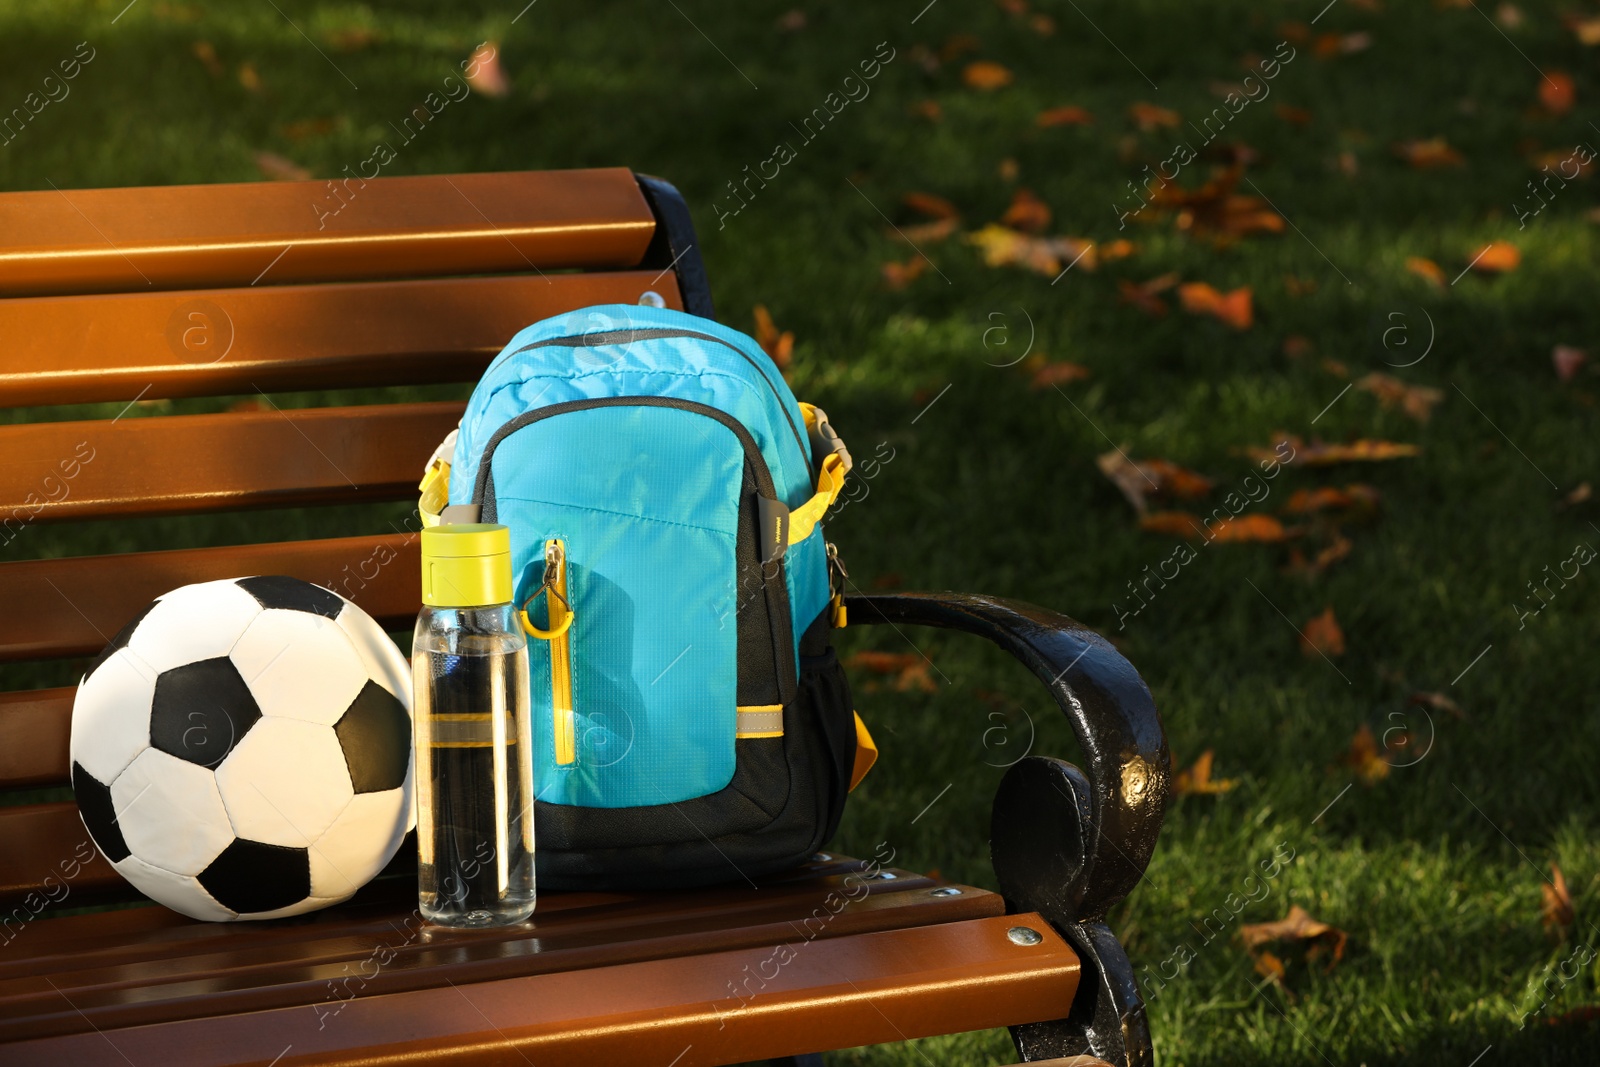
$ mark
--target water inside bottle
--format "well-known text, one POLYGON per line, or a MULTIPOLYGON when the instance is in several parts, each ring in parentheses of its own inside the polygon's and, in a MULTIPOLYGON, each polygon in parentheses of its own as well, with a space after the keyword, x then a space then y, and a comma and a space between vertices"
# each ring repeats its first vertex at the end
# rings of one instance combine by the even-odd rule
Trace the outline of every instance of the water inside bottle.
POLYGON ((456 632, 441 636, 443 648, 417 647, 412 660, 416 677, 429 683, 415 686, 418 769, 417 781, 420 908, 425 920, 446 926, 491 926, 524 921, 533 911, 535 899, 533 852, 533 795, 528 682, 525 657, 499 639, 456 632))

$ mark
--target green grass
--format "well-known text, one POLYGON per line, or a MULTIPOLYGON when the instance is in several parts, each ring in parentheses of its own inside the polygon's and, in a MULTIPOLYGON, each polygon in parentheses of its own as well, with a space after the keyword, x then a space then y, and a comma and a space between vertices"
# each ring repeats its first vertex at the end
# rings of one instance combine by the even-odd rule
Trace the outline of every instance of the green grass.
MULTIPOLYGON (((254 151, 277 151, 324 177, 358 161, 483 38, 500 40, 512 94, 453 105, 385 171, 394 174, 622 164, 671 178, 695 209, 721 318, 746 329, 758 301, 797 336, 795 391, 827 408, 860 457, 887 441, 896 456, 829 528, 860 585, 897 573, 908 588, 983 590, 1051 605, 1113 635, 1150 684, 1181 759, 1211 748, 1232 793, 1175 800, 1147 879, 1110 917, 1139 969, 1191 942, 1195 959, 1150 1002, 1150 1025, 1165 1065, 1468 1064, 1492 1042, 1491 1062, 1588 1063, 1596 1028, 1537 1021, 1595 1001, 1600 965, 1586 968, 1542 1007, 1534 988, 1595 929, 1600 851, 1596 844, 1600 571, 1590 566, 1520 631, 1513 605, 1580 540, 1600 543, 1596 509, 1555 506, 1567 489, 1600 476, 1593 373, 1559 385, 1549 363, 1553 343, 1596 346, 1594 181, 1575 182, 1520 233, 1512 205, 1533 173, 1523 153, 1595 143, 1593 58, 1559 22, 1563 6, 1524 3, 1522 26, 1501 31, 1479 11, 1394 0, 1375 13, 1345 0, 1325 11, 1314 32, 1371 32, 1371 49, 1323 61, 1306 46, 1226 133, 1260 153, 1248 175, 1295 226, 1218 250, 1163 223, 1130 225, 1135 257, 1060 279, 987 267, 959 240, 925 248, 938 265, 901 293, 882 287, 879 264, 909 252, 883 233, 911 189, 950 197, 974 230, 1010 201, 1002 160, 1055 209, 1055 232, 1111 240, 1127 182, 1168 153, 1179 131, 1137 132, 1125 112, 1143 99, 1197 118, 1218 104, 1210 86, 1242 78, 1241 56, 1273 53, 1283 19, 1311 20, 1322 4, 1043 3, 1059 28, 1046 39, 990 3, 902 3, 817 5, 797 33, 776 28, 784 5, 576 4, 557 0, 464 9, 422 3, 138 4, 111 23, 126 2, 26 3, 0 14, 0 112, 17 105, 81 39, 97 50, 71 90, 0 152, 0 186, 11 189, 255 180, 254 151), (1353 554, 1314 583, 1285 575, 1280 546, 1212 545, 1120 633, 1113 605, 1172 542, 1143 532, 1093 462, 1110 443, 1205 471, 1226 492, 1253 469, 1239 451, 1278 432, 1414 441, 1420 457, 1361 470, 1285 471, 1264 510, 1296 488, 1368 480, 1385 494, 1381 517, 1352 531, 1353 554), (1282 841, 1297 858, 1239 921, 1269 921, 1295 903, 1350 933, 1346 957, 1328 972, 1288 948, 1286 990, 1263 990, 1233 932, 1206 945, 1194 929, 1282 841), (711 204, 885 40, 897 51, 872 86, 721 230, 711 204), (1382 736, 1414 689, 1448 692, 1468 717, 1435 716, 1429 756, 1369 787, 1337 759, 1362 723, 1382 736), (1115 281, 1167 273, 1255 292, 1257 323, 1245 333, 1177 312, 1156 320, 1117 302, 1115 281), (1426 426, 1353 389, 1311 424, 1347 383, 1321 366, 1324 357, 1445 390, 1426 426), (1407 255, 1436 258, 1449 279, 1491 238, 1515 239, 1525 259, 1516 273, 1433 288, 1403 268, 1407 255), (1035 350, 1090 366, 1089 381, 1037 392, 1007 362, 1032 335, 1035 350), (1552 860, 1567 872, 1580 922, 1564 944, 1540 928, 1540 884, 1552 860), (1426 310, 1437 336, 1426 360, 1394 372, 1373 326, 1403 311, 1420 347, 1426 310), (1349 641, 1336 666, 1298 651, 1294 628, 1331 604, 1349 641), (1394 158, 1393 141, 1445 136, 1466 166, 1422 173, 1394 158), (1579 106, 1561 119, 1538 116, 1536 68, 1574 72, 1579 106), (1006 64, 1016 82, 990 95, 963 88, 958 70, 974 56, 1006 64), (932 71, 916 58, 959 32, 977 37, 979 51, 932 71), (1095 126, 1037 130, 1035 112, 1069 102, 1093 111, 1095 126), (362 24, 378 38, 341 52, 329 35, 362 24), (331 132, 294 142, 285 124, 331 118, 331 132), (192 51, 204 39, 227 69, 215 79, 192 51), (1286 336, 1310 338, 1314 354, 1294 361, 1281 353, 1286 336), (1273 114, 1279 102, 1312 112, 1303 130, 1273 114), (928 99, 943 105, 941 123, 912 115, 928 99), (235 77, 247 61, 260 73, 259 94, 235 77), (1295 296, 1285 276, 1317 283, 1295 296)), ((989 886, 987 807, 1005 762, 1024 746, 1071 757, 1075 745, 1028 675, 967 638, 911 632, 942 684, 933 696, 857 689, 885 755, 852 801, 836 847, 865 855, 887 840, 903 863, 989 886)), ((7 548, 9 558, 372 531, 405 509, 358 508, 28 530, 7 548)), ((838 1064, 1001 1064, 1012 1053, 1002 1031, 834 1054, 838 1064)), ((0 671, 7 689, 71 678, 71 664, 0 671)), ((843 647, 906 650, 894 631, 846 630, 843 647)), ((1199 160, 1179 180, 1195 185, 1212 167, 1199 160)), ((114 415, 108 405, 48 417, 114 415)))

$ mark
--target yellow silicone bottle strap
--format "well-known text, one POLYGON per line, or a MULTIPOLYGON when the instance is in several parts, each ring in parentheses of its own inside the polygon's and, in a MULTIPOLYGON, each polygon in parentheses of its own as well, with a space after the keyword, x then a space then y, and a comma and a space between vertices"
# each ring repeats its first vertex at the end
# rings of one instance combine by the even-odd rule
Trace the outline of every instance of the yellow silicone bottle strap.
POLYGON ((436 458, 430 464, 419 484, 420 497, 418 508, 423 527, 437 526, 440 522, 440 514, 448 504, 448 488, 451 465, 445 460, 436 458))

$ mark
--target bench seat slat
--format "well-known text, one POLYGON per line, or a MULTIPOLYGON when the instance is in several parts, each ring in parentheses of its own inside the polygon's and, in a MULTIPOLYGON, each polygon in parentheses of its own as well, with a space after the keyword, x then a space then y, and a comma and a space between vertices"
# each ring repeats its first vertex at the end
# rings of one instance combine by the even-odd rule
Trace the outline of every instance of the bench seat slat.
POLYGON ((457 424, 466 404, 452 401, 339 408, 278 408, 267 398, 257 410, 200 415, 21 424, 0 427, 0 533, 17 534, 30 522, 238 510, 244 508, 405 499, 416 494, 417 483, 434 448, 457 424))
POLYGON ((635 304, 646 290, 658 292, 668 307, 682 309, 681 297, 673 273, 643 270, 582 274, 526 275, 28 298, 0 300, 0 406, 60 404, 339 387, 473 381, 514 334, 533 322, 575 308, 612 303, 635 304))
MULTIPOLYGON (((808 942, 795 921, 811 912, 805 899, 787 922, 778 908, 759 914, 732 906, 720 931, 690 921, 674 927, 631 926, 563 939, 559 912, 548 937, 536 917, 533 938, 467 940, 443 934, 440 943, 360 969, 347 965, 376 959, 373 947, 319 973, 353 981, 330 992, 325 978, 280 1005, 244 1009, 227 989, 194 990, 212 1009, 161 1022, 163 1002, 143 1000, 116 1011, 97 1006, 71 986, 42 974, 33 979, 50 1014, 7 1018, 0 1033, 38 1033, 7 1047, 8 1063, 159 1061, 156 1049, 180 1047, 193 1064, 265 1063, 281 1053, 281 1063, 505 1063, 509 1044, 538 1064, 651 1063, 714 1064, 842 1045, 857 1045, 1058 1017, 1076 990, 1079 963, 1069 947, 1035 915, 970 917, 975 902, 997 908, 999 900, 983 893, 940 913, 924 879, 918 886, 852 903, 808 942), (1043 933, 1042 944, 1019 947, 1005 932, 1020 923, 1043 933), (417 987, 390 989, 410 977, 417 987), (787 941, 792 957, 772 947, 787 941)), ((397 925, 389 944, 400 944, 404 928, 397 925)))
POLYGON ((0 1041, 87 1029, 89 1024, 62 1003, 56 991, 65 992, 93 1026, 139 1025, 245 1010, 324 1003, 329 997, 327 984, 360 972, 357 965, 378 953, 384 957, 381 972, 364 974, 357 988, 365 995, 406 991, 450 980, 459 983, 561 971, 801 938, 825 937, 1000 914, 1000 898, 969 887, 960 896, 930 897, 939 882, 907 872, 893 883, 844 882, 845 870, 751 889, 739 886, 657 896, 549 894, 532 926, 488 932, 424 929, 416 909, 414 876, 389 878, 359 906, 343 905, 297 925, 299 937, 254 936, 259 924, 201 924, 205 937, 107 943, 69 955, 33 952, 27 939, 57 924, 50 919, 15 931, 13 945, 25 958, 8 964, 0 981, 0 1041), (386 917, 376 925, 367 915, 386 917))
POLYGON ((97 654, 124 625, 155 597, 184 584, 257 574, 286 574, 327 587, 357 603, 387 627, 406 628, 414 618, 420 603, 420 555, 414 531, 383 535, 23 561, 0 564, 0 587, 14 603, 29 604, 29 610, 0 613, 0 662, 97 654))
POLYGON ((655 220, 630 170, 608 169, 398 177, 345 181, 274 182, 17 192, 0 197, 0 296, 174 289, 581 268, 631 267, 639 264, 655 231, 655 220))

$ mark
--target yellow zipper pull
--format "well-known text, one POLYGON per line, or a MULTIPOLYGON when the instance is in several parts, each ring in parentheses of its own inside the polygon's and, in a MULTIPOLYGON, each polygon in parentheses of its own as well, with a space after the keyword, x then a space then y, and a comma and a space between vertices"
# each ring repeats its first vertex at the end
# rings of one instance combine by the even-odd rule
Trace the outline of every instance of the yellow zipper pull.
POLYGON ((837 548, 832 542, 826 542, 826 550, 830 598, 830 623, 833 628, 840 629, 846 627, 848 622, 847 611, 844 601, 844 582, 849 576, 839 556, 837 548), (838 579, 837 585, 835 581, 836 575, 838 579))
POLYGON ((550 539, 545 545, 545 566, 540 587, 530 595, 519 613, 522 626, 531 635, 548 643, 550 653, 552 700, 552 729, 557 765, 569 765, 575 762, 575 718, 573 706, 570 632, 575 616, 568 597, 565 545, 560 539, 550 539), (547 597, 547 630, 534 626, 526 610, 542 593, 547 597))

